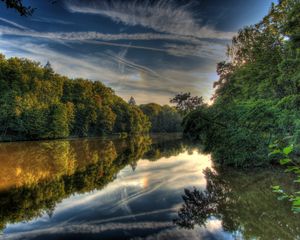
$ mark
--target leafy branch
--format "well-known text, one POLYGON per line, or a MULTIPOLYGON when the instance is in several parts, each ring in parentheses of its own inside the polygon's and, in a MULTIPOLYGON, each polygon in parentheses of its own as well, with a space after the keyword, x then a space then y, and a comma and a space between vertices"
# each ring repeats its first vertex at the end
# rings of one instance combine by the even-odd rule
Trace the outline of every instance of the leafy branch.
MULTIPOLYGON (((295 174, 296 174, 296 178, 293 182, 300 183, 300 167, 297 161, 294 160, 292 156, 294 149, 293 145, 290 145, 286 147, 282 148, 279 147, 279 143, 277 142, 274 144, 270 145, 270 149, 272 150, 269 154, 269 156, 278 155, 282 157, 279 160, 280 165, 282 165, 286 166, 286 168, 285 172, 291 172, 295 174)), ((292 202, 292 211, 295 213, 300 213, 300 191, 297 191, 289 194, 285 191, 283 190, 281 186, 277 185, 276 186, 272 186, 272 188, 273 192, 278 194, 279 195, 278 200, 287 200, 291 202, 292 202)))

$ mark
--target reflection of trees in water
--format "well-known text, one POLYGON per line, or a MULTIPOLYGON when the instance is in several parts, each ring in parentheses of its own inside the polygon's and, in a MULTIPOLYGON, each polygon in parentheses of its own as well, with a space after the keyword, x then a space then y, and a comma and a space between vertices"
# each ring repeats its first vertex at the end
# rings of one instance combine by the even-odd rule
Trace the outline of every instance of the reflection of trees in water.
POLYGON ((72 174, 75 170, 75 157, 68 141, 50 142, 41 142, 15 143, 6 143, 0 144, 0 162, 1 166, 0 171, 0 190, 14 186, 19 186, 35 184, 36 182, 54 176, 59 177, 65 174, 72 174))
POLYGON ((155 161, 159 159, 163 156, 169 158, 167 157, 175 156, 181 153, 185 150, 185 148, 182 141, 174 140, 171 141, 155 143, 150 146, 148 151, 144 154, 143 158, 145 158, 152 161, 155 161))
MULTIPOLYGON (((99 190, 115 179, 117 173, 127 165, 136 166, 137 161, 150 155, 152 160, 156 160, 162 157, 174 155, 184 151, 182 143, 169 143, 160 144, 160 140, 155 140, 155 144, 152 145, 152 138, 145 136, 140 136, 127 139, 103 140, 96 139, 82 140, 58 141, 28 143, 4 144, 0 145, 0 160, 1 164, 0 173, 1 178, 0 201, 0 229, 4 229, 6 224, 29 220, 45 213, 51 216, 56 204, 74 193, 81 193, 88 192, 95 189, 99 190), (160 153, 153 156, 147 152, 154 151, 160 153), (28 179, 30 175, 30 182, 28 179)), ((181 142, 177 138, 171 141, 181 142)))
POLYGON ((299 215, 293 214, 290 210, 290 205, 277 201, 269 187, 279 182, 291 187, 290 184, 291 179, 287 177, 282 173, 275 170, 262 170, 255 173, 242 172, 231 169, 225 171, 215 172, 210 169, 204 171, 207 181, 207 186, 205 190, 192 189, 192 190, 185 189, 183 197, 184 202, 178 213, 178 218, 174 220, 174 223, 181 227, 189 229, 193 229, 195 225, 205 226, 210 219, 215 218, 221 220, 223 229, 232 233, 239 232, 243 235, 244 239, 299 239, 300 233, 299 215))

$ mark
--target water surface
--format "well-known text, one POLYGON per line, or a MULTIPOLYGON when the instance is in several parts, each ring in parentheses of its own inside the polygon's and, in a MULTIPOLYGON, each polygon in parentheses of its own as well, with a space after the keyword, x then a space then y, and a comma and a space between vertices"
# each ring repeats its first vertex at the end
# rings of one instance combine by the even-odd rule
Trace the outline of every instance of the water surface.
POLYGON ((0 144, 0 227, 2 231, 0 238, 9 239, 179 239, 300 239, 299 215, 291 213, 289 203, 279 202, 269 187, 279 183, 290 187, 292 179, 279 169, 238 171, 231 169, 215 169, 209 155, 202 154, 195 146, 182 140, 176 135, 164 135, 166 136, 139 137, 124 139, 84 139, 0 144))

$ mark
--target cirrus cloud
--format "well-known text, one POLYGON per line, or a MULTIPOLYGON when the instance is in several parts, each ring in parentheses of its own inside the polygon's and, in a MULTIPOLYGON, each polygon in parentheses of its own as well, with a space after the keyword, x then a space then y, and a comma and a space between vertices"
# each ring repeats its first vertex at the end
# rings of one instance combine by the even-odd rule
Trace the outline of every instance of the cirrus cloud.
POLYGON ((161 0, 153 2, 147 1, 125 1, 115 0, 109 1, 105 0, 101 1, 91 0, 92 1, 72 0, 66 0, 65 2, 69 11, 76 13, 95 14, 107 17, 116 22, 131 26, 140 26, 152 29, 158 32, 173 34, 184 36, 192 36, 200 38, 227 39, 231 39, 234 33, 230 32, 219 31, 213 28, 213 26, 202 25, 201 20, 190 10, 193 5, 192 3, 180 5, 176 4, 176 2, 172 0, 161 0))

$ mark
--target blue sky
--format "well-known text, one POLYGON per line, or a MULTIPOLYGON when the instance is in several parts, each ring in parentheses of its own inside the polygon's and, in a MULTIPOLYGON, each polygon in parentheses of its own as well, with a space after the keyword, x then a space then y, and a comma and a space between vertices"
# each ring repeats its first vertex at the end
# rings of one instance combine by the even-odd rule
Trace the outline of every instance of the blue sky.
POLYGON ((225 54, 226 44, 230 43, 230 39, 241 27, 258 22, 268 11, 271 5, 271 0, 170 0, 134 0, 130 1, 120 0, 60 0, 57 4, 52 4, 45 0, 28 0, 24 2, 37 9, 31 17, 22 17, 12 10, 8 10, 0 2, 0 52, 9 57, 15 56, 29 58, 45 64, 49 60, 55 71, 73 78, 80 77, 102 82, 115 90, 115 92, 126 100, 134 96, 138 104, 152 102, 167 104, 172 96, 179 92, 190 92, 195 95, 203 96, 207 100, 211 97, 213 90, 213 82, 218 78, 215 72, 216 63, 226 59, 225 54))

